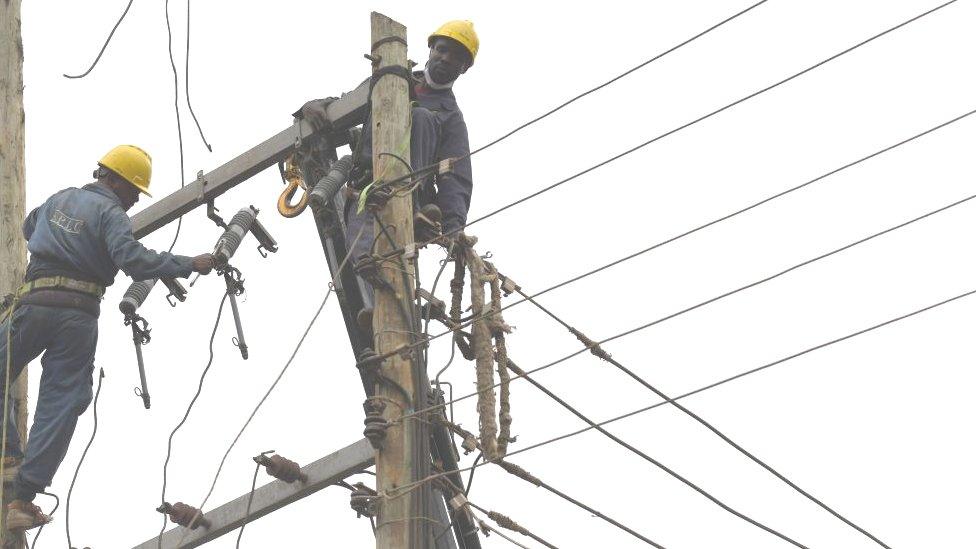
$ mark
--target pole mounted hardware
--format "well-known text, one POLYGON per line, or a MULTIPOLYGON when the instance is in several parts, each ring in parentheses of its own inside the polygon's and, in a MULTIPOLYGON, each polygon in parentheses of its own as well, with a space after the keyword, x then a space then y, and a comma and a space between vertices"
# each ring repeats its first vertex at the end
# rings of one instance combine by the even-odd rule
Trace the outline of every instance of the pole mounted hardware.
POLYGON ((258 464, 265 467, 266 473, 275 478, 290 484, 297 481, 304 483, 308 483, 308 475, 302 471, 298 463, 276 454, 272 455, 274 451, 259 454, 252 459, 258 464))
POLYGON ((210 528, 211 524, 210 520, 203 516, 200 510, 181 502, 178 502, 172 505, 165 501, 161 506, 156 509, 159 512, 168 515, 173 522, 191 530, 195 530, 202 525, 206 530, 210 528))
MULTIPOLYGON (((149 325, 147 320, 136 313, 157 283, 158 279, 149 279, 151 280, 133 282, 125 292, 119 306, 120 311, 124 314, 124 326, 130 326, 136 354, 138 371, 140 379, 140 387, 135 388, 134 393, 141 398, 146 409, 150 409, 150 401, 142 347, 150 342, 151 338, 149 325)), ((175 307, 175 300, 182 302, 186 299, 186 290, 176 279, 163 278, 163 283, 170 290, 166 298, 170 305, 175 307)))

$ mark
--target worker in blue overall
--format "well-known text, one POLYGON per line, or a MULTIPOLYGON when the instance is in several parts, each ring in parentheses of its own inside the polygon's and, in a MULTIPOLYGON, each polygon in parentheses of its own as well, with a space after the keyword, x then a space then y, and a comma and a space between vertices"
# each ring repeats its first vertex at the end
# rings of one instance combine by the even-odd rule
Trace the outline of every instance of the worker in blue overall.
POLYGON ((98 329, 99 304, 107 286, 112 285, 119 270, 138 281, 162 277, 188 277, 192 272, 207 273, 214 267, 211 254, 190 257, 149 250, 135 239, 127 212, 148 191, 151 175, 151 157, 133 145, 121 145, 108 152, 98 163, 94 183, 57 192, 27 216, 22 228, 30 255, 24 285, 5 299, 0 311, 0 360, 6 371, 0 374, 0 388, 3 392, 6 427, 3 467, 18 468, 14 483, 14 499, 7 507, 6 528, 17 533, 51 521, 32 501, 36 494, 49 486, 68 449, 79 415, 85 411, 92 399, 92 377, 98 329), (42 353, 42 373, 35 415, 25 453, 13 420, 6 384, 16 379, 26 365, 42 353))
MULTIPOLYGON (((445 159, 458 158, 450 172, 427 178, 419 187, 415 202, 418 210, 430 213, 433 204, 435 214, 439 214, 442 232, 437 242, 448 248, 452 239, 465 225, 471 201, 473 184, 467 126, 452 89, 454 82, 473 65, 479 48, 479 40, 471 21, 455 21, 445 23, 428 37, 429 57, 423 71, 413 73, 411 143, 411 166, 414 170, 426 167, 445 159)), ((357 212, 357 201, 353 195, 345 204, 346 241, 353 248, 352 259, 357 260, 369 254, 374 240, 374 221, 368 212, 357 212)), ((331 99, 320 99, 307 102, 298 114, 318 128, 327 124, 326 108, 331 99)), ((364 124, 363 140, 356 163, 358 171, 367 173, 364 182, 369 183, 372 153, 370 123, 364 124)), ((365 327, 371 324, 370 310, 365 310, 358 322, 365 327)))

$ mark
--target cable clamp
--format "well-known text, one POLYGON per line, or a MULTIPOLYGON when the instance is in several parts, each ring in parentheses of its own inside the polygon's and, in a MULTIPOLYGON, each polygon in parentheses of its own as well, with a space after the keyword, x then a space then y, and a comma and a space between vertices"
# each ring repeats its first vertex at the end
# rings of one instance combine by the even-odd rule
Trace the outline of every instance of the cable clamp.
POLYGON ((378 496, 376 491, 370 488, 361 482, 359 482, 352 486, 354 487, 350 494, 350 506, 357 514, 357 518, 364 516, 369 517, 375 517, 378 496))
POLYGON ((570 327, 569 330, 575 337, 589 349, 591 353, 599 358, 608 362, 612 360, 611 355, 601 348, 598 343, 588 337, 577 329, 570 327))

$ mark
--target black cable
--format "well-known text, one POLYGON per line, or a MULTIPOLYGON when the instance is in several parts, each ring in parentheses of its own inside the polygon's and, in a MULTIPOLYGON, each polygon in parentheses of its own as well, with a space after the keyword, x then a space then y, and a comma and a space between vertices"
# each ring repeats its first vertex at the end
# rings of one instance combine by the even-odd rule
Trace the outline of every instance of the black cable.
POLYGON ((133 0, 129 0, 122 14, 112 29, 104 43, 100 51, 88 70, 81 74, 77 75, 62 74, 65 78, 74 79, 79 79, 85 77, 92 71, 99 61, 106 49, 114 34, 127 14, 133 3, 133 0))
MULTIPOLYGON (((98 421, 97 407, 103 379, 105 376, 104 368, 99 367, 99 377, 93 403, 93 429, 92 434, 80 458, 75 470, 67 493, 65 505, 65 527, 67 540, 69 548, 73 548, 70 531, 70 506, 73 490, 83 463, 95 439, 97 433, 98 421)), ((37 536, 41 535, 39 530, 37 536)), ((36 544, 36 536, 34 542, 36 544)))
MULTIPOLYGON (((780 86, 881 37, 958 1, 950 0, 949 1, 881 32, 788 77, 684 124, 657 136, 548 186, 488 213, 445 235, 448 236, 459 233, 468 227, 556 188, 566 183, 626 156, 651 144, 696 124, 748 100, 780 86)), ((434 170, 437 166, 428 166, 409 174, 388 183, 394 183, 411 178, 419 174, 434 170)))
POLYGON ((484 456, 483 452, 479 452, 475 459, 471 468, 468 481, 463 493, 466 498, 469 494, 473 483, 474 474, 475 470, 478 465, 478 463, 484 456))
POLYGON ((750 99, 778 87, 799 77, 821 66, 917 20, 958 1, 950 0, 949 1, 879 33, 790 76, 730 103, 724 106, 644 142, 597 164, 563 179, 551 185, 499 208, 468 223, 468 227, 549 191, 605 165, 615 161, 660 140, 714 116, 750 99))
MULTIPOLYGON (((523 378, 573 414, 611 440, 657 467, 679 481, 683 483, 726 511, 743 520, 797 547, 810 549, 782 533, 750 517, 728 505, 682 475, 632 445, 608 431, 561 398, 554 394, 547 388, 536 381, 525 372, 523 378)), ((514 364, 509 360, 509 368, 514 364)))
MULTIPOLYGON (((876 330, 961 299, 976 294, 976 289, 974 289, 911 312, 814 346, 780 359, 680 395, 672 400, 680 400, 703 392, 805 355, 810 353, 876 330)), ((552 438, 534 444, 508 453, 506 458, 563 440, 606 425, 647 411, 668 404, 667 400, 585 427, 575 431, 552 438)), ((437 477, 457 473, 483 466, 490 462, 485 462, 469 467, 441 473, 437 477)), ((433 477, 424 481, 432 481, 433 477)))
MULTIPOLYGON (((166 456, 163 467, 163 478, 161 496, 161 503, 166 503, 167 473, 167 469, 172 453, 172 447, 173 439, 178 430, 184 425, 195 403, 201 394, 204 381, 213 363, 214 357, 214 342, 218 327, 219 326, 223 308, 227 300, 229 294, 225 292, 222 297, 217 313, 212 332, 209 341, 209 356, 208 361, 200 376, 197 389, 195 393, 187 407, 183 417, 171 433, 168 439, 166 456)), ((158 548, 162 549, 162 536, 166 528, 168 516, 163 512, 163 523, 157 541, 158 548)))
MULTIPOLYGON (((172 43, 172 31, 168 12, 169 0, 165 0, 164 10, 168 39, 168 50, 174 81, 174 107, 178 136, 180 164, 180 174, 181 188, 185 187, 184 149, 183 145, 181 123, 178 101, 178 75, 173 54, 172 43)), ((172 242, 168 250, 171 253, 177 242, 181 231, 182 221, 182 214, 178 219, 177 228, 172 242)))
POLYGON ((240 548, 240 544, 244 529, 248 521, 250 515, 253 498, 256 487, 256 483, 259 471, 261 466, 260 463, 256 463, 254 474, 246 508, 245 517, 243 522, 240 528, 235 547, 238 549, 240 548))
MULTIPOLYGON (((527 372, 531 374, 550 368, 580 354, 590 351, 594 347, 635 333, 677 317, 738 293, 765 283, 808 265, 839 253, 952 208, 970 201, 976 198, 976 193, 969 196, 863 238, 810 259, 804 261, 768 276, 726 292, 647 323, 596 342, 561 358, 527 372)), ((444 403, 416 411, 408 415, 418 415, 440 407, 459 402, 478 395, 477 391, 455 399, 451 402, 444 403)), ((518 379, 521 375, 515 375, 512 380, 518 379)))
POLYGON ((187 0, 187 23, 186 36, 185 69, 184 84, 185 82, 185 95, 187 103, 191 116, 195 123, 202 141, 209 152, 212 152, 212 147, 207 141, 202 130, 201 126, 193 109, 190 98, 189 87, 189 63, 190 41, 190 0, 187 0))
MULTIPOLYGON (((886 549, 892 549, 877 537, 839 513, 819 499, 800 487, 778 471, 734 441, 699 415, 677 402, 631 370, 615 359, 608 353, 602 353, 599 357, 613 365, 630 377, 708 429, 728 444, 808 499, 846 524, 886 549)), ((579 333, 565 321, 548 309, 526 295, 522 290, 516 290, 542 311, 573 333, 579 333)))
MULTIPOLYGON (((976 108, 947 121, 839 167, 808 181, 765 198, 740 209, 710 221, 679 234, 618 259, 549 287, 530 296, 535 298, 601 272, 610 268, 667 245, 717 224, 733 218, 765 204, 811 185, 847 169, 855 166, 913 141, 966 118, 976 113, 976 108)), ((445 335, 453 333, 478 319, 472 318, 464 321, 461 326, 456 327, 426 338, 422 343, 428 343, 445 335)), ((525 298, 501 307, 503 311, 527 301, 525 298)))
MULTIPOLYGON (((681 400, 759 372, 813 352, 873 331, 887 326, 972 295, 976 294, 976 290, 972 290, 911 312, 814 346, 788 356, 738 374, 682 394, 672 400, 681 400)), ((511 452, 505 457, 509 457, 568 438, 578 435, 593 429, 593 427, 585 427, 585 428, 553 438, 511 452)), ((622 420, 668 404, 666 400, 601 422, 600 426, 622 420)))
MULTIPOLYGON (((54 498, 55 504, 48 516, 53 517, 55 512, 59 508, 60 504, 60 499, 56 494, 47 492, 46 491, 42 491, 37 493, 44 495, 54 498)), ((43 530, 46 523, 40 525, 34 537, 33 541, 30 546, 30 549, 34 549, 36 545, 37 541, 43 530)), ((26 541, 26 533, 24 533, 25 537, 25 543, 26 541)))

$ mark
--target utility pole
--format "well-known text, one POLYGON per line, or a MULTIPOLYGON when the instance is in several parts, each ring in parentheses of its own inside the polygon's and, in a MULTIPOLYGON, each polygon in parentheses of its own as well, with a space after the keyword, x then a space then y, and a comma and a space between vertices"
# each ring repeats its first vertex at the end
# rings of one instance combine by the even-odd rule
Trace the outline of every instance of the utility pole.
MULTIPOLYGON (((21 0, 6 0, 0 7, 0 106, 0 203, 0 296, 13 292, 22 282, 26 268, 27 258, 26 243, 22 235, 21 228, 26 212, 25 158, 23 89, 23 48, 21 34, 21 0)), ((16 381, 12 380, 9 396, 22 442, 26 444, 27 404, 27 368, 16 381)), ((4 525, 0 524, 0 536, 3 548, 16 546, 21 537, 9 534, 4 525)), ((5 489, 0 518, 6 514, 6 504, 11 500, 12 490, 5 489)), ((11 485, 6 480, 12 476, 5 470, 5 488, 11 485)))
MULTIPOLYGON (((373 176, 375 180, 389 181, 408 173, 407 167, 399 159, 410 159, 409 130, 412 112, 409 100, 409 82, 402 76, 408 72, 405 26, 373 11, 371 19, 372 56, 375 74, 389 67, 403 67, 402 74, 384 73, 373 85, 371 115, 373 176)), ((428 443, 418 427, 419 422, 407 420, 390 424, 376 457, 377 491, 384 496, 379 503, 376 535, 377 549, 424 549, 428 547, 424 534, 427 528, 418 517, 424 516, 422 495, 427 490, 413 490, 401 496, 397 489, 417 480, 429 455, 428 443)), ((378 265, 382 287, 376 287, 373 321, 374 342, 380 355, 412 343, 411 334, 415 329, 411 313, 414 309, 412 297, 415 273, 411 260, 394 260, 378 265)), ((408 399, 416 401, 423 388, 418 387, 420 365, 415 360, 415 353, 405 355, 397 354, 383 361, 380 367, 376 391, 386 419, 394 419, 422 406, 425 401, 413 404, 408 399)), ((379 214, 375 224, 376 254, 381 255, 414 240, 412 195, 408 192, 391 198, 379 214)))

